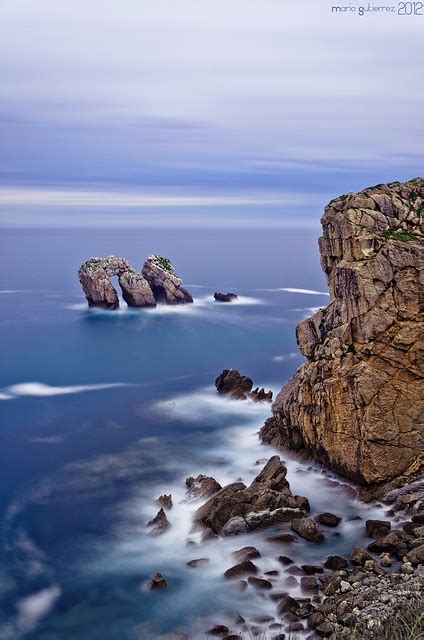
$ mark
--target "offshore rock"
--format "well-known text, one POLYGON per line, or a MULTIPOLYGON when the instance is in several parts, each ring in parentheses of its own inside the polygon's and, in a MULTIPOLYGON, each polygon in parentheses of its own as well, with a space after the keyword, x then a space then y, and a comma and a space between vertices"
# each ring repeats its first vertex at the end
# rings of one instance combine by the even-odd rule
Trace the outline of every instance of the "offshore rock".
POLYGON ((278 522, 287 522, 297 518, 304 517, 306 511, 298 505, 305 505, 304 498, 300 496, 293 496, 286 478, 287 470, 278 456, 272 456, 261 472, 247 488, 243 482, 236 482, 224 487, 213 496, 196 511, 195 520, 198 524, 210 529, 217 534, 232 535, 274 525, 278 522))
POLYGON ((151 287, 156 302, 166 303, 171 305, 183 303, 192 303, 193 299, 191 295, 186 289, 182 287, 182 280, 178 277, 170 260, 161 256, 155 254, 149 256, 145 262, 142 270, 142 274, 151 287))
POLYGON ((228 293, 216 292, 215 291, 214 296, 215 301, 222 302, 232 302, 238 300, 238 298, 237 294, 229 292, 228 293))
POLYGON ((215 381, 215 387, 220 394, 227 395, 235 399, 242 400, 250 399, 257 402, 262 401, 267 401, 271 402, 273 394, 272 391, 265 392, 264 388, 259 389, 259 386, 252 391, 253 383, 251 378, 243 375, 236 369, 224 369, 215 381))
POLYGON ((330 292, 330 304, 297 326, 297 342, 307 360, 277 396, 272 408, 273 415, 261 430, 261 438, 267 442, 305 452, 352 479, 365 484, 383 483, 400 475, 414 476, 422 465, 424 433, 423 342, 423 318, 422 297, 424 254, 423 223, 424 179, 418 178, 405 183, 396 182, 366 189, 360 193, 342 196, 330 202, 322 218, 323 234, 319 242, 322 267, 326 274, 330 292))
POLYGON ((151 287, 142 275, 135 270, 125 259, 113 256, 104 258, 94 257, 84 262, 77 273, 89 306, 107 309, 117 309, 119 305, 118 295, 110 280, 111 276, 117 276, 125 302, 132 307, 154 307, 156 304, 151 287))

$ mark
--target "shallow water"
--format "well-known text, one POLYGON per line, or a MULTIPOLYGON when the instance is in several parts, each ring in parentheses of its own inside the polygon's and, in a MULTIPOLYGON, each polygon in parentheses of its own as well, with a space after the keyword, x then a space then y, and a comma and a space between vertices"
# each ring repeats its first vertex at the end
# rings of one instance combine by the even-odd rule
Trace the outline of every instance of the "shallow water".
MULTIPOLYGON (((199 540, 191 531, 191 516, 197 505, 185 502, 185 477, 203 472, 214 476, 222 485, 240 478, 249 483, 262 467, 256 461, 271 457, 273 449, 259 444, 257 432, 270 412, 269 405, 233 401, 217 396, 212 381, 224 367, 236 367, 252 377, 256 383, 277 391, 302 361, 295 344, 295 323, 329 301, 320 267, 314 232, 163 231, 155 229, 139 231, 4 231, 0 241, 6 269, 0 276, 2 362, 0 381, 1 546, 0 551, 0 637, 51 640, 114 640, 160 638, 177 629, 201 639, 210 622, 222 622, 226 615, 239 611, 249 622, 256 613, 274 612, 268 601, 249 589, 241 595, 221 574, 232 564, 231 551, 247 544, 257 545, 263 556, 256 562, 262 570, 273 569, 278 555, 287 553, 297 562, 313 562, 331 553, 345 553, 361 539, 363 524, 349 518, 381 513, 379 505, 365 506, 356 501, 354 494, 330 482, 332 476, 318 465, 302 462, 287 452, 282 453, 293 492, 309 497, 313 513, 329 509, 345 517, 336 537, 330 529, 322 546, 299 541, 288 549, 265 541, 265 533, 186 546, 187 539, 199 540), (170 256, 195 298, 195 305, 148 310, 88 311, 75 274, 81 261, 93 255, 121 254, 136 266, 152 251, 170 256), (158 510, 153 500, 164 492, 173 494, 172 530, 154 539, 144 525, 158 510), (157 570, 167 577, 169 589, 162 593, 145 593, 140 586, 157 570), (237 304, 219 304, 212 300, 214 290, 234 290, 241 295, 237 304), (208 556, 209 565, 194 569, 185 566, 189 559, 208 556)), ((280 590, 286 576, 282 566, 274 588, 280 590)))

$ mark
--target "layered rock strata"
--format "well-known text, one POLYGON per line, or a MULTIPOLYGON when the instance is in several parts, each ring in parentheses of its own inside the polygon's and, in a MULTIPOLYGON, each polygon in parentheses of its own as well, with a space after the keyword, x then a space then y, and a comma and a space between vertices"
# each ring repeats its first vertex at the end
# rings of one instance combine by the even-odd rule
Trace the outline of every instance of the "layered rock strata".
POLYGON ((423 349, 423 316, 422 295, 424 254, 423 223, 424 179, 419 178, 405 183, 398 182, 369 188, 359 193, 342 196, 328 203, 322 219, 323 234, 319 241, 322 268, 326 274, 330 293, 330 304, 297 326, 297 340, 301 351, 307 359, 278 395, 272 407, 272 416, 261 430, 261 439, 278 446, 285 446, 304 451, 354 480, 366 484, 384 482, 401 474, 410 475, 416 473, 423 461, 424 424, 423 349))

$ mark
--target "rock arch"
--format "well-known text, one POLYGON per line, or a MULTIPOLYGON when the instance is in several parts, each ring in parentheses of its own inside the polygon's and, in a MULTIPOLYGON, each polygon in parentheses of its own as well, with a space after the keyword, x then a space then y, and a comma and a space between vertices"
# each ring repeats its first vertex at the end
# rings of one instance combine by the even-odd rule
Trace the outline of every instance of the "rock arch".
POLYGON ((177 275, 170 260, 154 253, 148 257, 144 264, 142 274, 137 271, 123 258, 111 256, 105 258, 93 257, 83 263, 77 273, 89 306, 107 309, 117 309, 119 305, 118 295, 110 280, 111 276, 117 276, 124 301, 131 307, 155 307, 157 303, 177 304, 194 302, 192 296, 182 285, 182 281, 177 275))
POLYGON ((155 307, 156 303, 152 290, 146 279, 139 273, 123 258, 111 256, 104 258, 94 257, 84 262, 77 273, 89 306, 107 309, 117 309, 119 305, 118 295, 109 278, 117 275, 124 301, 131 307, 155 307))

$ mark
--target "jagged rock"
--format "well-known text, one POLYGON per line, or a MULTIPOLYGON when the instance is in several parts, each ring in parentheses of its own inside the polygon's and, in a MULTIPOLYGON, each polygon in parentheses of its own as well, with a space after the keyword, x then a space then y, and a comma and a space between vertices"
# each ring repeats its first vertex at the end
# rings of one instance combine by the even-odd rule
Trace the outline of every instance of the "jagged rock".
POLYGON ((351 560, 353 564, 364 566, 365 562, 369 560, 372 560, 372 557, 368 551, 364 548, 360 546, 356 546, 352 551, 351 560))
POLYGON ((226 369, 215 379, 215 385, 219 393, 230 396, 233 398, 243 400, 249 398, 255 401, 267 401, 271 402, 273 395, 272 391, 265 392, 264 388, 259 389, 258 387, 252 391, 253 381, 249 378, 242 375, 237 369, 226 369))
POLYGON ((152 290, 145 278, 132 267, 125 259, 113 256, 103 258, 95 257, 84 262, 77 273, 89 306, 107 309, 117 309, 119 305, 118 295, 110 280, 111 276, 117 276, 125 302, 132 307, 152 307, 156 305, 152 290))
POLYGON ((216 378, 215 383, 218 392, 222 394, 229 395, 234 398, 239 399, 246 399, 253 386, 253 381, 249 378, 240 374, 239 370, 233 369, 224 369, 222 373, 216 378))
POLYGON ((152 535, 159 535, 163 533, 169 529, 171 525, 167 518, 166 514, 162 506, 156 516, 151 520, 147 524, 148 527, 152 527, 151 532, 152 535))
POLYGON ((192 303, 193 299, 191 295, 186 289, 182 287, 182 281, 177 275, 170 260, 158 255, 150 255, 143 265, 142 274, 149 284, 154 296, 156 302, 171 304, 192 303))
POLYGON ((423 412, 423 359, 422 352, 423 318, 419 295, 423 284, 424 247, 422 221, 424 193, 424 179, 418 178, 409 182, 381 185, 335 199, 326 208, 322 219, 323 235, 320 241, 321 263, 327 276, 331 304, 297 326, 297 342, 307 360, 277 396, 272 409, 273 415, 262 428, 261 437, 267 442, 304 451, 358 482, 367 484, 383 482, 402 474, 413 475, 422 461, 424 431, 423 412))
POLYGON ((292 521, 291 526, 292 530, 302 537, 310 541, 315 542, 320 542, 324 540, 324 535, 320 526, 314 520, 307 518, 303 518, 292 521))
POLYGON ((203 526, 211 529, 216 533, 237 533, 273 525, 278 522, 285 522, 304 516, 305 512, 297 507, 297 499, 291 493, 286 477, 287 470, 278 456, 272 456, 261 472, 247 488, 243 482, 236 482, 226 486, 219 491, 197 510, 195 517, 195 521, 203 526))
POLYGON ((209 497, 218 492, 222 488, 220 484, 212 477, 201 474, 196 477, 197 478, 188 477, 185 482, 188 488, 187 493, 187 497, 194 499, 197 499, 205 497, 209 497))
POLYGON ((319 514, 313 518, 319 523, 326 526, 332 527, 336 527, 341 522, 342 518, 334 514, 327 512, 319 514))
POLYGON ((169 495, 165 494, 160 496, 159 497, 156 502, 157 502, 157 504, 165 509, 169 510, 171 509, 173 505, 172 500, 172 496, 170 493, 169 495))
POLYGON ((223 302, 232 302, 239 299, 237 295, 233 293, 229 293, 229 292, 225 294, 221 292, 215 292, 214 294, 214 298, 216 301, 223 302))

